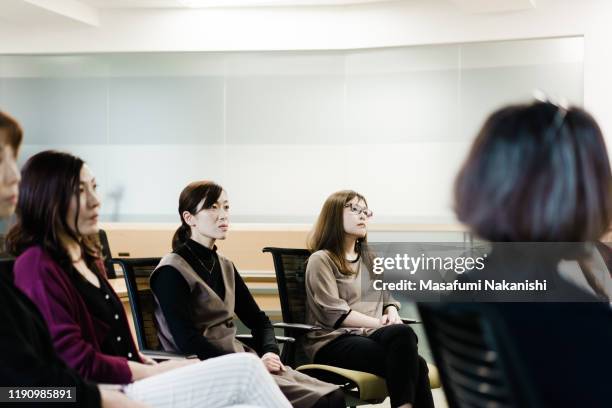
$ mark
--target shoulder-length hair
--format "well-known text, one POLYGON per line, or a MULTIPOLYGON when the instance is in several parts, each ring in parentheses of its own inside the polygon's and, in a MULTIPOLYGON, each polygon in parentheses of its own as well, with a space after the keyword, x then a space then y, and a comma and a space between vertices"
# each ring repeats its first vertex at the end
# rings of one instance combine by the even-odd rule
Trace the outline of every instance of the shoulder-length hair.
MULTIPOLYGON (((538 102, 532 104, 509 106, 495 112, 485 121, 455 182, 455 211, 459 220, 471 228, 476 235, 493 242, 581 242, 598 241, 610 227, 612 214, 612 174, 603 135, 595 120, 584 110, 577 108, 565 109, 550 103, 538 102)), ((596 293, 604 299, 609 298, 578 251, 569 255, 578 260, 587 281, 596 293)))
MULTIPOLYGON (((367 207, 367 201, 364 196, 352 190, 344 190, 333 193, 329 196, 324 203, 315 225, 309 235, 308 243, 308 247, 311 252, 321 250, 325 250, 341 273, 345 275, 354 275, 355 273, 350 269, 345 257, 345 250, 344 245, 346 234, 344 229, 343 216, 345 205, 355 198, 366 203, 367 207)), ((367 244, 367 235, 357 240, 355 249, 360 257, 371 267, 372 261, 372 255, 367 244)))
POLYGON ((476 235, 491 241, 558 242, 582 242, 599 240, 610 227, 612 214, 612 175, 603 135, 595 120, 584 110, 577 108, 564 109, 550 103, 535 103, 505 107, 491 114, 480 131, 455 181, 455 211, 459 220, 471 228, 476 235))
POLYGON ((178 211, 181 224, 174 234, 172 241, 172 246, 173 250, 177 249, 187 241, 191 235, 191 229, 184 219, 183 214, 186 211, 194 215, 202 209, 209 209, 217 202, 223 191, 221 186, 211 181, 203 180, 193 182, 186 186, 182 191, 179 198, 178 211), (202 207, 198 206, 203 202, 202 207))
POLYGON ((39 245, 57 262, 67 271, 71 271, 72 261, 60 238, 63 233, 81 245, 83 257, 88 266, 96 273, 103 274, 99 264, 101 250, 97 236, 82 236, 78 229, 80 198, 79 190, 81 169, 84 164, 83 160, 71 154, 49 150, 33 155, 23 166, 18 202, 16 210, 17 220, 7 235, 7 250, 17 257, 31 246, 39 245), (77 230, 73 230, 68 226, 67 217, 72 197, 76 197, 77 203, 74 224, 77 230))

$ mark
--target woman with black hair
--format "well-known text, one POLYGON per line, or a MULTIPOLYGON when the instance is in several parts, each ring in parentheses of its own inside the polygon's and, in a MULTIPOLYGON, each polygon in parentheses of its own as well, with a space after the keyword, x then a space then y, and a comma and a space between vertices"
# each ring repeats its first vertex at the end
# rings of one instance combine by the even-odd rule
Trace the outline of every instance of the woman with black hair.
POLYGON ((173 252, 165 256, 150 278, 150 286, 155 296, 157 305, 155 316, 159 330, 160 343, 166 350, 198 355, 201 360, 233 353, 254 352, 236 339, 236 328, 233 322, 234 313, 251 330, 262 361, 293 406, 300 408, 345 407, 343 394, 337 386, 320 381, 291 369, 281 362, 272 324, 265 313, 261 311, 233 263, 217 251, 215 241, 225 239, 229 226, 229 203, 227 194, 219 184, 208 181, 196 181, 184 188, 180 196, 178 210, 181 223, 173 238, 173 252))
MULTIPOLYGON (((0 357, 0 387, 51 387, 58 388, 74 387, 75 392, 70 396, 77 401, 67 402, 70 406, 93 408, 147 408, 144 404, 131 400, 119 391, 100 388, 94 383, 85 380, 74 370, 66 365, 54 349, 52 341, 44 319, 34 304, 14 284, 11 271, 3 269, 0 273, 0 357)), ((0 112, 0 218, 8 218, 14 213, 19 195, 20 174, 16 161, 23 135, 22 129, 17 121, 4 112, 0 112)), ((13 405, 22 407, 41 406, 40 402, 30 404, 22 401, 13 405)), ((58 406, 62 402, 54 402, 58 406)))
MULTIPOLYGON (((537 293, 501 293, 483 298, 480 293, 470 294, 498 309, 500 319, 517 351, 526 381, 532 384, 542 407, 612 407, 612 395, 609 388, 612 361, 612 312, 606 295, 594 282, 587 269, 583 268, 593 289, 591 294, 566 280, 559 274, 559 262, 563 259, 583 260, 588 254, 588 243, 598 241, 609 228, 612 220, 612 176, 604 138, 598 125, 588 113, 578 108, 565 108, 549 102, 536 102, 528 104, 508 106, 493 112, 484 123, 456 180, 455 187, 455 209, 458 219, 470 228, 477 237, 491 242, 492 249, 482 270, 468 272, 459 279, 475 281, 488 279, 515 282, 538 279, 547 281, 548 290, 537 293)), ((462 300, 461 293, 455 299, 462 300)))
POLYGON ((159 364, 139 353, 133 340, 122 304, 106 278, 94 237, 99 232, 98 217, 100 202, 96 191, 97 183, 90 169, 81 159, 67 153, 44 151, 31 157, 24 166, 17 210, 17 224, 8 232, 7 243, 10 251, 18 256, 14 266, 15 283, 36 305, 47 323, 56 351, 64 361, 86 379, 96 382, 122 385, 120 389, 132 399, 144 402, 153 407, 224 407, 239 404, 248 404, 266 407, 288 407, 289 403, 279 391, 259 360, 250 356, 230 356, 205 362, 194 360, 167 361, 159 364))

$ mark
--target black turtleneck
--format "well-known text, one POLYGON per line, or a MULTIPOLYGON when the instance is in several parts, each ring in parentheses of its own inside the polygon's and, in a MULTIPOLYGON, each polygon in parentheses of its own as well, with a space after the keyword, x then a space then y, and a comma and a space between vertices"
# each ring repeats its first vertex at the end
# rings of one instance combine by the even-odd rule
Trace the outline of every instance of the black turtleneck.
MULTIPOLYGON (((208 341, 197 329, 193 321, 193 309, 190 291, 188 283, 174 267, 167 265, 160 268, 151 281, 151 288, 158 300, 177 346, 184 354, 195 354, 201 359, 216 357, 227 353, 208 341)), ((258 353, 262 355, 268 352, 280 353, 275 338, 273 326, 265 313, 261 311, 240 275, 234 266, 235 290, 235 314, 251 331, 258 349, 258 353)), ((225 287, 219 260, 216 251, 216 245, 212 250, 190 239, 187 243, 174 251, 189 263, 194 270, 204 281, 221 299, 225 298, 225 287)))

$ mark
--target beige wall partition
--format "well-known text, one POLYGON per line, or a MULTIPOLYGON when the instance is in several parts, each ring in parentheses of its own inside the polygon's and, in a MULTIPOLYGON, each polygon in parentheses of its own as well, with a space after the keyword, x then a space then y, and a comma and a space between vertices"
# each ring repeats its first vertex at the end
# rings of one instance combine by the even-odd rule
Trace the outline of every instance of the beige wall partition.
MULTIPOLYGON (((235 223, 232 227, 226 240, 217 242, 219 250, 235 263, 240 272, 247 275, 259 272, 273 272, 272 257, 268 254, 262 253, 262 249, 267 246, 295 248, 304 248, 311 225, 307 224, 253 224, 235 223)), ((102 226, 107 233, 113 257, 160 257, 171 251, 171 239, 178 225, 171 223, 104 223, 102 226)), ((370 228, 369 241, 421 241, 425 242, 438 241, 460 242, 470 238, 463 227, 457 224, 373 224, 370 228)))

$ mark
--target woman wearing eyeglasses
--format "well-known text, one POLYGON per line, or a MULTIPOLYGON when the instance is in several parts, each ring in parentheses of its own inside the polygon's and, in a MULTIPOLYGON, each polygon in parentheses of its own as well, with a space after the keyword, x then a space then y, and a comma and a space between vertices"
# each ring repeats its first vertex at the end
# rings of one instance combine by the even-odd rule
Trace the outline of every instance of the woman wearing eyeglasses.
POLYGON ((252 350, 236 339, 236 328, 233 322, 234 314, 252 331, 256 350, 260 355, 263 363, 294 407, 303 408, 339 408, 345 406, 343 394, 337 386, 320 381, 291 369, 281 362, 272 324, 264 312, 260 310, 233 263, 217 251, 215 241, 225 239, 229 226, 229 204, 227 194, 221 186, 209 181, 198 181, 190 184, 181 191, 178 208, 181 222, 172 242, 173 252, 165 256, 151 276, 150 285, 156 299, 155 317, 159 328, 160 341, 165 350, 197 355, 202 360, 232 353, 239 353, 252 350))
POLYGON ((324 328, 308 334, 305 346, 307 354, 315 363, 332 365, 349 369, 373 373, 386 379, 392 407, 434 407, 430 389, 427 364, 418 354, 416 335, 410 327, 402 323, 398 312, 400 305, 387 293, 373 290, 372 285, 362 286, 363 281, 372 277, 372 256, 367 247, 367 232, 368 220, 374 214, 367 207, 366 198, 354 191, 344 190, 332 194, 325 202, 310 237, 309 248, 313 253, 309 259, 306 271, 307 311, 307 323, 324 328))

